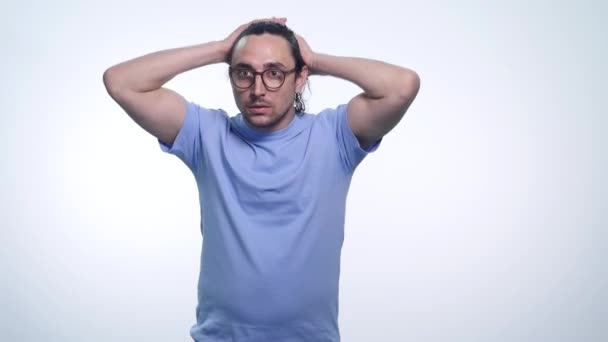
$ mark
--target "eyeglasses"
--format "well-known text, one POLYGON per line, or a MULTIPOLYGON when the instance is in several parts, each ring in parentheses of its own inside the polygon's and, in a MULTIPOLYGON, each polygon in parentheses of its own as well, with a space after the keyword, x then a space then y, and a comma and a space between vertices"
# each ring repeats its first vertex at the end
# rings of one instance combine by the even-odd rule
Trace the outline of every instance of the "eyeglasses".
POLYGON ((231 81, 236 88, 243 89, 248 89, 254 84, 256 76, 261 74, 262 81, 265 87, 270 90, 275 90, 280 88, 284 84, 286 76, 296 70, 296 68, 286 71, 278 69, 268 69, 261 72, 257 72, 249 68, 235 68, 229 67, 229 73, 231 81))

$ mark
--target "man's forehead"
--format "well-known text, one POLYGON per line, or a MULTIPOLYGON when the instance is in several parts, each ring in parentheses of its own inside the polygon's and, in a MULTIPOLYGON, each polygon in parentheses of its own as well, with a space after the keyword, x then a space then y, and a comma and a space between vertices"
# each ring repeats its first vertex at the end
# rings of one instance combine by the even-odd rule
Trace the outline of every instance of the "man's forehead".
POLYGON ((271 67, 286 67, 294 63, 289 44, 286 39, 280 36, 267 34, 261 35, 252 35, 246 36, 237 42, 233 54, 233 60, 234 66, 239 66, 262 67, 266 68, 271 67))
MULTIPOLYGON (((265 63, 261 64, 264 69, 273 68, 288 68, 285 64, 275 60, 276 61, 269 61, 265 63)), ((236 67, 253 68, 255 67, 251 64, 244 62, 238 62, 233 65, 236 67)))

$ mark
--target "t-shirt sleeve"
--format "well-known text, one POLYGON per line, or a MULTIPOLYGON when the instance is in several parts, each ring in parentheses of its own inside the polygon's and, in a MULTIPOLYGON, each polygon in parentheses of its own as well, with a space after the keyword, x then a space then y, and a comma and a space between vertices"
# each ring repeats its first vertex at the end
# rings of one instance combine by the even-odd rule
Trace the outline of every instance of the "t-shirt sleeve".
POLYGON ((342 104, 335 109, 335 113, 332 113, 335 118, 336 132, 336 136, 341 157, 346 168, 352 173, 360 163, 368 154, 377 150, 382 140, 382 138, 373 143, 365 149, 361 147, 358 140, 352 131, 348 123, 347 108, 347 104, 342 104))
POLYGON ((168 145, 158 139, 158 142, 162 151, 176 156, 181 160, 194 172, 198 167, 202 159, 202 154, 204 142, 204 131, 211 129, 218 129, 226 114, 221 110, 212 110, 204 108, 193 102, 188 102, 184 122, 177 135, 172 145, 168 145))

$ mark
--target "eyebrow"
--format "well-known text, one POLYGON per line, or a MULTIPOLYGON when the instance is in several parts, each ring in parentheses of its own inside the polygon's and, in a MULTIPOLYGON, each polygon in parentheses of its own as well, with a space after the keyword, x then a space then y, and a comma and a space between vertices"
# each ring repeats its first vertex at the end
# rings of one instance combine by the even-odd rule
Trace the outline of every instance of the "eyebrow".
POLYGON ((270 63, 266 63, 263 65, 265 68, 272 67, 280 67, 285 68, 287 67, 283 64, 279 62, 268 62, 270 63))

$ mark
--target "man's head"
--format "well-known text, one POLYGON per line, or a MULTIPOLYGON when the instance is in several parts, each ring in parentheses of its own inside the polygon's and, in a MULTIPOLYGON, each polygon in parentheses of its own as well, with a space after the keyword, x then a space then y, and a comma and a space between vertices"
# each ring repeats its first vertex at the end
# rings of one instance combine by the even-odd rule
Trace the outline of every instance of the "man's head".
POLYGON ((295 114, 304 111, 304 104, 301 98, 301 94, 307 81, 308 70, 304 63, 295 34, 287 27, 276 22, 263 21, 253 23, 238 36, 228 55, 228 62, 230 66, 230 77, 236 104, 239 109, 249 124, 257 129, 265 131, 272 131, 286 127, 295 114))

